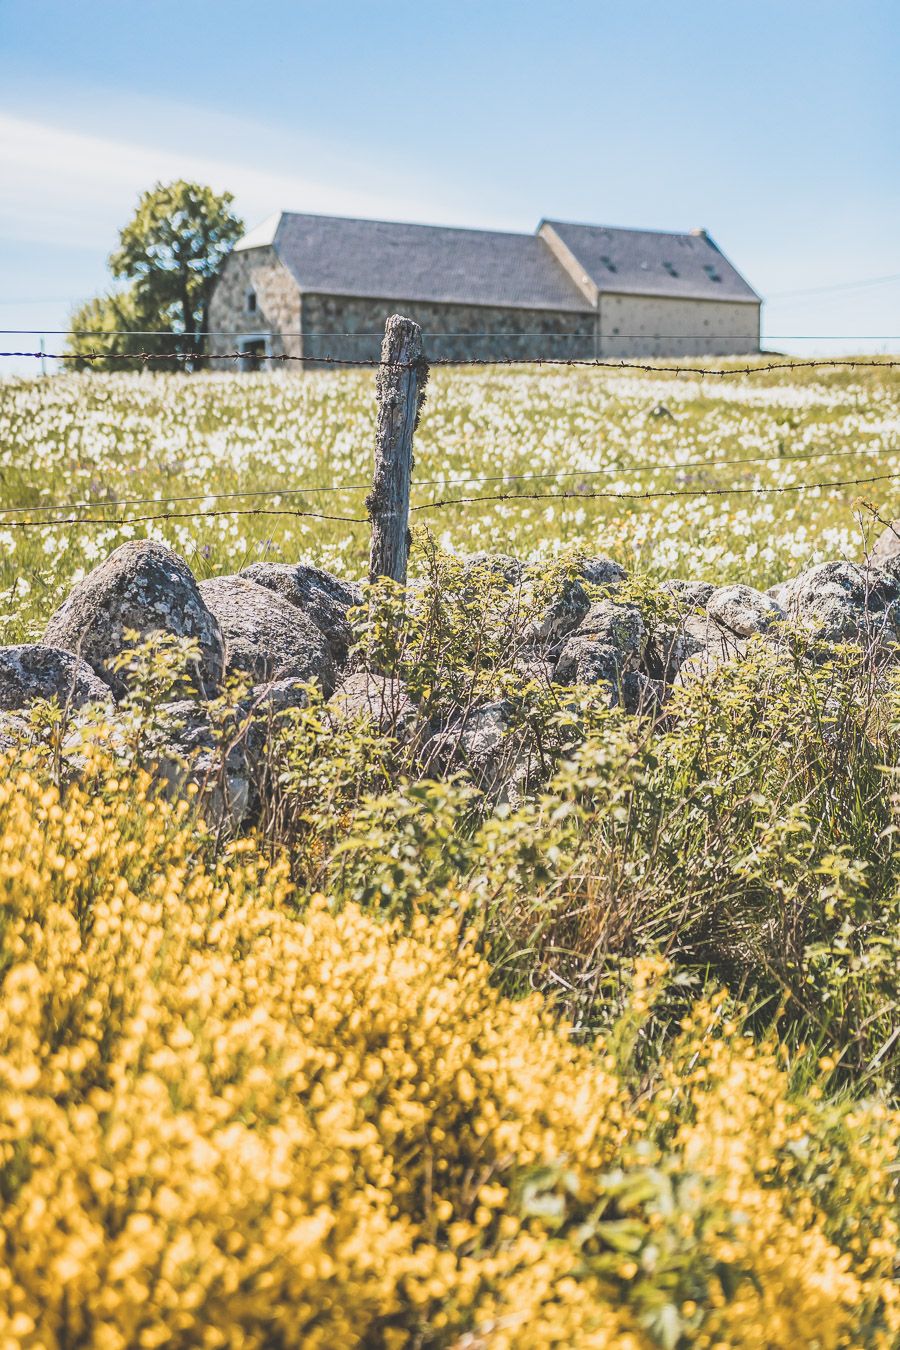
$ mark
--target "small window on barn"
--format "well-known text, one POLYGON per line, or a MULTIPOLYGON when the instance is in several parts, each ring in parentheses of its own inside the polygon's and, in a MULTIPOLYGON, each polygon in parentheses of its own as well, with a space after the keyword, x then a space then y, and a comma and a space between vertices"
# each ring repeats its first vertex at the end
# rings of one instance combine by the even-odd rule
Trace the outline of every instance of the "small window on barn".
POLYGON ((671 262, 667 261, 663 263, 664 268, 671 277, 678 277, 679 273, 675 267, 671 262))
POLYGON ((617 272, 617 267, 609 255, 602 255, 600 261, 611 273, 617 272))
POLYGON ((248 288, 245 297, 245 308, 248 313, 255 313, 257 310, 257 297, 254 289, 248 288))
POLYGON ((704 264, 704 270, 711 281, 715 283, 720 283, 722 279, 720 274, 715 269, 714 265, 708 264, 704 264))

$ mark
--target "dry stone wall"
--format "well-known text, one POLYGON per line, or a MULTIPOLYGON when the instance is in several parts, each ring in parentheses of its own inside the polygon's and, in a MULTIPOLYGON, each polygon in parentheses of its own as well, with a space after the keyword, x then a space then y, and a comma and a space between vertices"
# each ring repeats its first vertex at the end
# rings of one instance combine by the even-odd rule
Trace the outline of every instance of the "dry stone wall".
MULTIPOLYGON (((48 624, 43 643, 0 649, 0 749, 31 744, 43 720, 29 721, 29 712, 39 700, 56 700, 66 728, 74 727, 71 771, 76 772, 84 726, 97 725, 97 709, 113 731, 112 747, 127 745, 140 695, 141 673, 132 658, 133 635, 180 642, 189 659, 179 701, 153 707, 151 759, 173 790, 192 782, 213 793, 210 809, 236 827, 256 810, 265 791, 267 738, 278 719, 295 714, 316 698, 336 729, 356 717, 367 718, 414 753, 418 773, 429 776, 464 771, 488 795, 516 794, 548 768, 544 749, 532 743, 514 699, 563 710, 577 706, 576 687, 591 687, 605 706, 654 719, 680 715, 676 689, 710 678, 722 666, 757 656, 813 664, 831 660, 838 644, 852 644, 877 683, 900 658, 900 531, 891 526, 871 556, 860 563, 839 560, 812 567, 763 593, 744 585, 717 586, 684 578, 663 584, 669 600, 640 607, 623 568, 606 557, 573 559, 567 569, 545 572, 503 555, 472 555, 453 564, 442 584, 441 600, 482 605, 493 669, 515 672, 519 694, 492 698, 462 677, 472 658, 463 651, 445 680, 427 679, 445 691, 435 702, 411 695, 415 672, 403 667, 410 685, 379 656, 372 663, 359 622, 364 590, 307 564, 256 565, 241 575, 196 582, 185 562, 155 540, 129 541, 79 583, 48 624), (219 695, 239 681, 225 739, 219 695)), ((414 584, 407 602, 413 608, 420 593, 414 584)))

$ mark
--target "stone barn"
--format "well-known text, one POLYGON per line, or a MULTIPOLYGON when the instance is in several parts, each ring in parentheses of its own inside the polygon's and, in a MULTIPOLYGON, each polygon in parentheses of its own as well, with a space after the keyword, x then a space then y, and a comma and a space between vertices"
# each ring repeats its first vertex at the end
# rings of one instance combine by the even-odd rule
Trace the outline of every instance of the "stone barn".
POLYGON ((209 306, 213 365, 232 366, 223 356, 240 350, 242 369, 256 369, 265 355, 372 359, 377 358, 385 317, 396 311, 415 319, 424 329, 427 356, 434 359, 613 358, 752 354, 759 350, 760 298, 703 229, 681 234, 542 221, 534 234, 472 230, 280 212, 239 241, 225 261, 209 306))

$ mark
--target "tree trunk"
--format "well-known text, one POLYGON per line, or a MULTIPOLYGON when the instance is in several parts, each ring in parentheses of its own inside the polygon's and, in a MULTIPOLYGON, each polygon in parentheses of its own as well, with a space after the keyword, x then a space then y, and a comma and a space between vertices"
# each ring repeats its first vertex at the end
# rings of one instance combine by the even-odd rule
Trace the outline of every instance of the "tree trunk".
POLYGON ((209 306, 212 281, 210 281, 204 290, 200 322, 200 333, 197 339, 197 367, 203 369, 206 364, 206 355, 209 343, 209 339, 207 335, 209 328, 209 306))
MULTIPOLYGON (((185 336, 185 355, 191 354, 196 359, 196 343, 195 324, 186 281, 182 288, 182 301, 183 321, 185 336)), ((186 368, 186 362, 182 362, 182 367, 186 368)))

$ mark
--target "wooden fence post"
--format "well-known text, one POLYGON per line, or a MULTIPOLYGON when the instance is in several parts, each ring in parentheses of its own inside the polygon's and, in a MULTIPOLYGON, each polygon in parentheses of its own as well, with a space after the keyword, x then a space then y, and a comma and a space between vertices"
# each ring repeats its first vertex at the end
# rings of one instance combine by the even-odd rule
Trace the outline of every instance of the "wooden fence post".
POLYGON ((403 584, 406 580, 410 538, 408 522, 411 472, 413 465, 413 434, 418 424, 428 373, 419 324, 398 315, 392 315, 386 321, 376 382, 378 408, 373 487, 365 502, 372 528, 369 577, 370 582, 383 575, 403 584))

